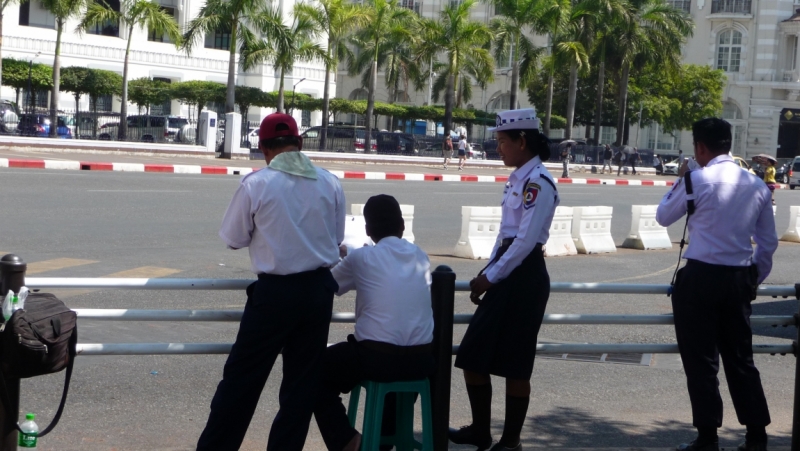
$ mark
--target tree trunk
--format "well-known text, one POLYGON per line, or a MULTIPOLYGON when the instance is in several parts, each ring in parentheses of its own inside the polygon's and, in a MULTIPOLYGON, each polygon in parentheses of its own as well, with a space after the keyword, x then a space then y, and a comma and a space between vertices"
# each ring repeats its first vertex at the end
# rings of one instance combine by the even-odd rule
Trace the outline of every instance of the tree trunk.
POLYGON ((569 82, 568 99, 566 123, 565 138, 570 140, 572 137, 572 131, 574 123, 574 117, 576 100, 578 67, 576 62, 572 62, 570 68, 570 75, 569 82))
POLYGON ((280 69, 279 87, 277 103, 277 113, 285 113, 285 93, 284 89, 285 83, 285 73, 283 69, 280 69))
POLYGON ((594 119, 594 140, 596 146, 600 144, 601 129, 602 107, 604 90, 605 74, 605 48, 603 48, 599 69, 597 91, 597 95, 594 119))
POLYGON ((0 89, 2 89, 2 53, 3 33, 3 28, 4 8, 4 4, 0 3, 0 89))
POLYGON ((628 86, 630 67, 630 63, 623 63, 622 73, 620 81, 619 94, 619 109, 617 122, 616 139, 616 145, 622 145, 624 140, 624 128, 626 117, 626 106, 627 102, 628 86))
POLYGON ((544 134, 549 137, 551 131, 550 128, 551 116, 553 99, 554 81, 554 74, 552 68, 548 80, 546 103, 545 110, 545 117, 544 121, 543 130, 544 134))
POLYGON ((237 44, 238 22, 238 17, 233 23, 231 28, 229 52, 229 61, 227 85, 225 111, 227 113, 235 111, 235 85, 236 63, 237 44))
MULTIPOLYGON (((329 118, 330 88, 329 90, 330 78, 332 68, 331 68, 326 65, 326 69, 323 94, 322 117, 322 126, 319 144, 319 150, 325 150, 327 143, 327 133, 329 118)), ((329 59, 331 55, 331 43, 329 39, 327 54, 329 59)))
POLYGON ((444 129, 444 135, 448 136, 453 129, 453 114, 454 102, 455 76, 451 70, 447 80, 445 95, 445 114, 443 123, 444 129))
POLYGON ((128 83, 129 55, 134 25, 131 24, 128 29, 128 40, 124 59, 123 70, 122 91, 120 111, 120 125, 118 129, 118 139, 121 141, 125 141, 127 136, 127 119, 128 83))
POLYGON ((377 73, 377 55, 373 60, 370 71, 367 107, 365 114, 365 122, 366 126, 364 148, 364 152, 367 153, 371 152, 371 137, 372 139, 371 133, 373 125, 373 117, 375 96, 377 73))
POLYGON ((519 88, 519 72, 520 68, 519 65, 519 61, 516 57, 512 63, 512 72, 510 92, 509 96, 510 98, 510 102, 509 109, 514 111, 517 107, 517 99, 519 88))
POLYGON ((61 40, 64 24, 64 20, 58 18, 56 22, 57 30, 57 37, 54 55, 53 74, 53 85, 51 93, 50 118, 50 137, 54 138, 58 136, 58 100, 60 88, 60 58, 61 40))
POLYGON ((74 95, 76 108, 75 106, 75 134, 74 139, 80 139, 80 131, 81 125, 79 113, 79 109, 80 93, 75 93, 74 95))

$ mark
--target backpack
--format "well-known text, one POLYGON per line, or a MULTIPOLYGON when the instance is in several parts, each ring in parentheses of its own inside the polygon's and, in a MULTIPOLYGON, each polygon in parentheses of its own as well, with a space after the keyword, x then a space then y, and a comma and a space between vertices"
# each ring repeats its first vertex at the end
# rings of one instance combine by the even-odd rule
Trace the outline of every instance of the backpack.
MULTIPOLYGON (((6 378, 26 378, 58 372, 66 368, 65 382, 59 407, 51 423, 38 436, 43 436, 49 433, 59 421, 65 405, 69 387, 77 345, 77 315, 60 300, 50 293, 31 293, 25 301, 24 309, 15 310, 9 320, 0 326, 0 391, 0 397, 4 406, 12 406, 5 381, 6 378)), ((12 413, 5 418, 13 417, 19 409, 15 405, 12 413)))

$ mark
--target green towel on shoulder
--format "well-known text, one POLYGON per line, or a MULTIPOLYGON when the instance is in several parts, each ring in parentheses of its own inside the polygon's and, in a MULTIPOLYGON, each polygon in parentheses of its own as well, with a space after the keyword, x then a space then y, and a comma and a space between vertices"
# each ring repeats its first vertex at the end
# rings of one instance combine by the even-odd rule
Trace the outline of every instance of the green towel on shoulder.
POLYGON ((299 176, 315 180, 317 179, 317 173, 315 167, 306 155, 299 151, 288 151, 279 154, 272 159, 268 167, 280 171, 290 174, 299 176))

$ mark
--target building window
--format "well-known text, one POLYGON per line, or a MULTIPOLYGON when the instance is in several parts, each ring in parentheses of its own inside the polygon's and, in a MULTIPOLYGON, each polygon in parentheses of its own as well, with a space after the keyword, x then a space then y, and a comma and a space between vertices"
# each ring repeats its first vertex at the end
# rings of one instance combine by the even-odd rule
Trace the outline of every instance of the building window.
POLYGON ((616 142, 616 127, 601 126, 601 133, 600 142, 609 144, 616 142))
POLYGON ((741 60, 742 42, 742 35, 739 31, 733 30, 728 30, 721 32, 718 39, 717 58, 717 63, 716 68, 728 72, 739 72, 741 60))
POLYGON ((97 111, 106 112, 112 112, 112 97, 109 93, 105 95, 101 95, 97 97, 96 104, 97 111))
MULTIPOLYGON (((119 23, 115 21, 109 21, 101 24, 96 24, 89 29, 87 33, 91 34, 116 37, 119 37, 119 23)), ((120 12, 120 0, 104 0, 105 6, 117 12, 120 12)))
POLYGON ((449 3, 450 8, 454 9, 459 7, 463 2, 463 0, 450 0, 449 3))
POLYGON ((231 37, 229 29, 222 29, 216 31, 212 33, 207 34, 205 38, 205 48, 217 49, 222 50, 230 50, 230 41, 231 37))
POLYGON ((19 20, 18 24, 21 26, 29 26, 30 16, 30 7, 31 1, 21 2, 19 9, 19 20))
POLYGON ((751 0, 713 0, 712 3, 711 14, 719 13, 740 14, 751 14, 751 0))
POLYGON ((303 110, 301 112, 301 127, 310 127, 311 125, 311 111, 303 110))
MULTIPOLYGON (((168 43, 172 43, 168 36, 164 33, 159 34, 152 30, 148 30, 148 41, 157 42, 168 43)), ((161 10, 165 12, 171 16, 177 21, 177 17, 175 8, 171 7, 166 7, 162 6, 161 10)))
POLYGON ((25 1, 20 4, 18 25, 54 29, 55 27, 55 17, 51 12, 46 9, 41 1, 25 1))
POLYGON ((729 121, 742 119, 742 114, 740 110, 737 105, 729 101, 723 102, 722 118, 729 121))
POLYGON ((691 0, 667 0, 667 4, 674 8, 685 12, 690 14, 691 6, 691 0))

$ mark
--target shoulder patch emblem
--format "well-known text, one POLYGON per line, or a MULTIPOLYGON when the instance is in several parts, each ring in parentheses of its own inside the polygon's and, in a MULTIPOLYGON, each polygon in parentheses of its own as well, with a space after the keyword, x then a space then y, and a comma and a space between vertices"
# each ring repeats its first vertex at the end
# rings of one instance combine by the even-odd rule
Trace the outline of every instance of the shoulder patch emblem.
POLYGON ((534 206, 537 197, 540 190, 541 190, 541 186, 533 182, 529 182, 526 186, 524 193, 524 200, 523 205, 526 210, 534 206))

